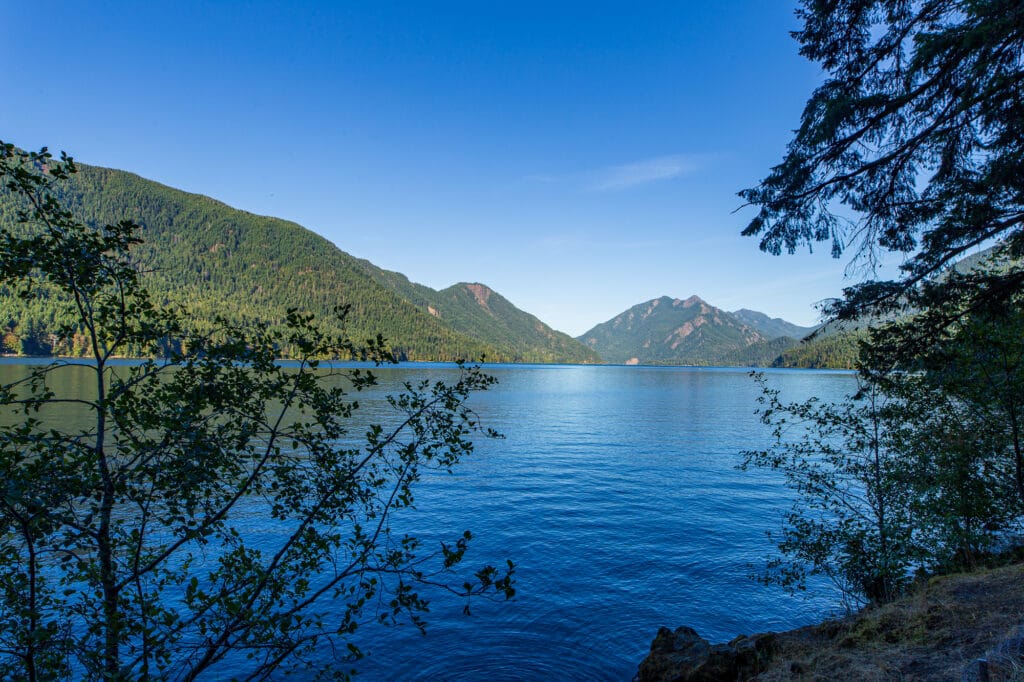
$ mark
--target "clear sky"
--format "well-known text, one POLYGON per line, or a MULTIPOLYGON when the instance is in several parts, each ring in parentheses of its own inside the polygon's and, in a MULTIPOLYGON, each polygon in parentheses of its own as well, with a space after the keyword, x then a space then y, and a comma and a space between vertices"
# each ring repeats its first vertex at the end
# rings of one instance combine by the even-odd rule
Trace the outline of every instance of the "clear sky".
POLYGON ((438 289, 459 281, 481 281, 556 328, 577 335, 640 302, 662 295, 685 297, 696 294, 722 309, 753 308, 804 325, 816 320, 815 302, 841 292, 846 261, 831 259, 827 243, 813 254, 773 257, 759 252, 756 240, 739 236, 752 210, 741 210, 736 191, 754 185, 777 163, 821 72, 797 54, 795 0, 676 0, 668 2, 427 2, 83 2, 5 2, 0 2, 5 47, 0 53, 0 139, 29 148, 64 149, 83 162, 126 170, 254 212, 293 220, 328 238, 345 251, 438 289))

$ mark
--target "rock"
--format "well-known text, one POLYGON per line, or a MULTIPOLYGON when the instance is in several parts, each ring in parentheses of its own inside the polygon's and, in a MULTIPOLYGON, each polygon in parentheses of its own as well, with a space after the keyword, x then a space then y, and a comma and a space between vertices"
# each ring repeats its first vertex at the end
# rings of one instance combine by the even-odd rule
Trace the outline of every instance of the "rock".
POLYGON ((693 675, 706 662, 711 650, 710 644, 691 628, 683 626, 673 631, 666 627, 660 627, 651 645, 650 652, 640 665, 636 679, 640 682, 673 682, 694 679, 693 675))
POLYGON ((661 627, 651 645, 650 654, 641 662, 636 678, 637 682, 692 682, 746 679, 761 671, 776 649, 776 636, 772 633, 738 637, 726 644, 711 645, 691 628, 683 626, 673 631, 665 627, 661 627))
POLYGON ((733 663, 738 679, 746 679, 762 671, 778 649, 778 643, 776 633, 759 633, 749 637, 741 636, 729 642, 730 653, 733 657, 733 663))

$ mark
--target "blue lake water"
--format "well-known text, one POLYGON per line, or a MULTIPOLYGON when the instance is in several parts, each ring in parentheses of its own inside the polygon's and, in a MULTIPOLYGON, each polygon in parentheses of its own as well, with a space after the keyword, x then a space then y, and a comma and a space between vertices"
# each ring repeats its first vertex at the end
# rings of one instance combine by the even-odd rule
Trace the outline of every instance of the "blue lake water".
MULTIPOLYGON (((748 579, 752 568, 772 549, 764 532, 778 528, 780 516, 789 503, 788 493, 770 473, 736 471, 740 451, 765 445, 768 433, 754 414, 759 390, 745 369, 704 368, 500 366, 488 368, 501 382, 474 402, 486 423, 507 435, 505 440, 480 442, 475 455, 461 465, 455 474, 426 481, 418 496, 419 509, 406 519, 411 530, 431 537, 441 529, 472 529, 476 536, 466 563, 516 561, 519 593, 514 603, 475 603, 472 617, 464 617, 458 600, 435 601, 425 638, 411 627, 363 630, 371 656, 358 667, 368 679, 631 679, 659 625, 690 625, 711 641, 726 641, 738 634, 798 626, 816 620, 836 607, 834 597, 823 584, 816 599, 796 599, 748 579)), ((770 370, 770 381, 788 399, 838 399, 854 390, 856 380, 847 372, 770 370)))
MULTIPOLYGON (((355 640, 370 656, 356 664, 362 679, 415 680, 631 679, 659 625, 690 625, 711 641, 725 641, 739 634, 793 627, 811 622, 837 607, 834 597, 823 584, 812 599, 797 599, 749 580, 750 571, 772 550, 764 532, 778 528, 790 495, 770 473, 736 471, 740 451, 765 445, 769 435, 754 413, 759 390, 745 369, 596 366, 497 366, 486 367, 501 383, 471 401, 487 425, 504 433, 505 440, 479 440, 475 454, 459 465, 453 475, 430 474, 417 489, 417 509, 398 513, 392 527, 428 539, 427 546, 471 528, 475 537, 463 565, 469 567, 511 559, 517 563, 517 598, 511 602, 473 601, 472 616, 462 615, 463 601, 439 593, 431 606, 426 637, 412 626, 386 627, 370 623, 359 630, 355 640)), ((787 399, 838 399, 856 388, 852 374, 826 371, 768 370, 770 382, 787 399)), ((395 389, 403 380, 455 377, 455 368, 415 364, 377 371, 384 389, 395 389)), ((17 363, 0 361, 0 384, 19 370, 17 363)), ((371 418, 382 406, 368 395, 363 412, 371 418)))

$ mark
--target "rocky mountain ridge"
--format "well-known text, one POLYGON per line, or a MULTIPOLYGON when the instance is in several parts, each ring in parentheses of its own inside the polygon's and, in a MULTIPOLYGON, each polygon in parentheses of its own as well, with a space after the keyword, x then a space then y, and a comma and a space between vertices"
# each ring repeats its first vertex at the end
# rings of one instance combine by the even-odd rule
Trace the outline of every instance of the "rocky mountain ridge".
POLYGON ((747 309, 731 313, 716 307, 695 295, 683 299, 662 296, 634 306, 604 323, 600 323, 577 339, 596 352, 607 362, 622 364, 731 365, 766 364, 765 357, 769 355, 773 358, 798 343, 798 339, 779 331, 803 336, 811 330, 747 309))

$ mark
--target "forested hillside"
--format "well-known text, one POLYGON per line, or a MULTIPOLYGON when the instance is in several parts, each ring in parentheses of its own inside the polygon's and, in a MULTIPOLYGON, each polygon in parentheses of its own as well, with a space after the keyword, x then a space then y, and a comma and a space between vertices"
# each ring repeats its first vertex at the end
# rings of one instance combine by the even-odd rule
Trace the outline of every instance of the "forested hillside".
POLYGON ((400 273, 383 270, 365 260, 359 260, 369 275, 386 288, 440 320, 454 330, 493 346, 499 353, 516 361, 547 363, 598 363, 602 361, 599 355, 568 335, 554 330, 534 316, 519 309, 501 295, 481 283, 459 283, 440 291, 412 282, 400 273))
POLYGON ((866 329, 840 331, 833 334, 824 334, 783 349, 769 365, 776 367, 851 369, 856 368, 859 352, 859 341, 866 339, 868 333, 866 329))
POLYGON ((781 337, 790 337, 796 339, 802 339, 818 327, 805 327, 793 324, 780 318, 772 318, 761 312, 748 309, 740 309, 730 313, 745 324, 755 329, 769 339, 775 339, 781 337))
MULTIPOLYGON (((179 191, 122 171, 79 165, 80 171, 61 187, 61 200, 76 215, 89 222, 108 224, 130 219, 142 226, 143 243, 134 251, 152 294, 162 305, 185 305, 194 324, 208 327, 217 314, 237 323, 281 324, 289 307, 299 307, 338 329, 333 312, 337 306, 350 306, 344 329, 356 342, 382 333, 399 357, 412 360, 442 360, 486 358, 497 361, 534 360, 578 361, 591 359, 581 345, 547 346, 535 354, 526 339, 494 344, 502 335, 494 330, 459 329, 430 313, 409 293, 387 286, 368 272, 368 264, 342 251, 323 238, 295 223, 240 211, 207 197, 179 191)), ((60 326, 72 319, 59 301, 49 298, 23 302, 4 292, 0 298, 1 351, 26 354, 79 354, 81 339, 61 339, 60 326)), ((9 193, 0 194, 0 221, 9 226, 15 222, 16 207, 9 193)))
MULTIPOLYGON (((811 368, 835 368, 852 369, 856 367, 860 351, 860 344, 869 338, 869 327, 909 318, 915 311, 911 309, 883 317, 870 316, 858 321, 833 321, 828 323, 813 336, 789 347, 780 350, 780 354, 767 364, 776 367, 811 368)), ((939 278, 943 280, 956 272, 961 275, 975 273, 981 268, 1007 268, 1016 260, 991 260, 995 254, 995 247, 990 247, 960 259, 939 278)), ((806 329, 805 334, 813 330, 806 329)))
POLYGON ((785 352, 800 344, 800 341, 788 336, 781 336, 774 338, 764 338, 753 343, 746 347, 729 352, 721 356, 718 364, 725 366, 766 367, 777 366, 782 366, 777 364, 779 360, 785 352))

